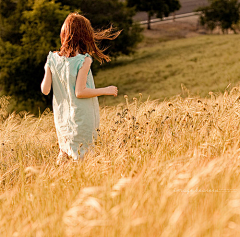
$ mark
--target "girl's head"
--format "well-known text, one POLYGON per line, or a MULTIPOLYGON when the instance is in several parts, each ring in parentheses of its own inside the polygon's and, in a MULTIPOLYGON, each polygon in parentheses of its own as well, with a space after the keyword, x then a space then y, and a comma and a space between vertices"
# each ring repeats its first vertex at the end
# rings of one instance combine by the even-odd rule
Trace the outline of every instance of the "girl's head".
POLYGON ((110 59, 107 55, 103 54, 103 50, 99 49, 96 43, 97 43, 104 39, 112 40, 116 38, 122 31, 119 31, 115 33, 111 33, 112 27, 108 29, 101 31, 94 31, 89 20, 83 16, 77 13, 70 13, 65 20, 61 30, 60 36, 62 45, 60 50, 59 55, 69 57, 74 57, 77 51, 82 54, 88 53, 94 57, 102 63, 104 61, 110 61, 110 59))

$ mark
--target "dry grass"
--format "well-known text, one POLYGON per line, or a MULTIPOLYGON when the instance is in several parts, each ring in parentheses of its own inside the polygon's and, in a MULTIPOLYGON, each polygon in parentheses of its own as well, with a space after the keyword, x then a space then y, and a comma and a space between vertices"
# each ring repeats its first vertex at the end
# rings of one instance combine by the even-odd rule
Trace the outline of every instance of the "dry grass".
POLYGON ((101 109, 101 126, 94 151, 88 154, 83 162, 74 163, 70 161, 58 167, 54 166, 58 151, 57 140, 51 111, 46 111, 38 118, 24 112, 7 115, 5 111, 8 101, 6 97, 1 97, 0 122, 0 236, 167 236, 237 236, 240 230, 240 191, 239 187, 240 175, 239 159, 240 155, 240 88, 234 88, 230 91, 218 96, 210 92, 211 99, 174 97, 168 102, 147 101, 142 103, 139 98, 130 103, 101 109))

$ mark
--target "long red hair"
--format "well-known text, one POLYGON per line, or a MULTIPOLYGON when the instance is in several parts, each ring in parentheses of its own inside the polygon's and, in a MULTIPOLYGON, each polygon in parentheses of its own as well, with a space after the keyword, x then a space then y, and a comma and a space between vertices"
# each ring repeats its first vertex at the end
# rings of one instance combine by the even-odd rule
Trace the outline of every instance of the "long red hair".
POLYGON ((61 56, 72 57, 76 55, 76 52, 83 54, 87 53, 94 57, 101 63, 105 61, 110 61, 110 57, 102 53, 107 49, 99 49, 96 43, 100 43, 103 39, 113 40, 118 37, 121 31, 119 31, 112 33, 113 28, 111 27, 105 30, 94 31, 89 20, 83 16, 77 13, 70 13, 65 20, 61 30, 60 36, 62 45, 60 49, 59 55, 61 56))

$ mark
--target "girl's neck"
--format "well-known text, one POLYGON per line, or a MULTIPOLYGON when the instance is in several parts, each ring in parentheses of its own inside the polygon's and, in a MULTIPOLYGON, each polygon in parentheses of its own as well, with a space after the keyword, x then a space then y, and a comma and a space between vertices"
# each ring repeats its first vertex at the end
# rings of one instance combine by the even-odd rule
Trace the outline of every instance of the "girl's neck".
POLYGON ((76 56, 80 53, 77 51, 76 51, 75 52, 74 56, 76 56))

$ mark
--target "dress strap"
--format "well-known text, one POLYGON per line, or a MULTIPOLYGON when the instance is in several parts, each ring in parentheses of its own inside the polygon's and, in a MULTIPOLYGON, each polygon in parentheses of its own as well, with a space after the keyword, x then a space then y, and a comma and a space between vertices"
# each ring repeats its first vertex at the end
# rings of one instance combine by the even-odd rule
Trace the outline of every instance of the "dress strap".
MULTIPOLYGON (((91 58, 92 62, 93 61, 92 57, 87 53, 81 56, 83 57, 80 57, 79 64, 77 68, 77 71, 79 71, 79 70, 83 65, 85 61, 86 56, 87 57, 91 58)), ((88 75, 90 71, 91 70, 89 70, 88 75)))

